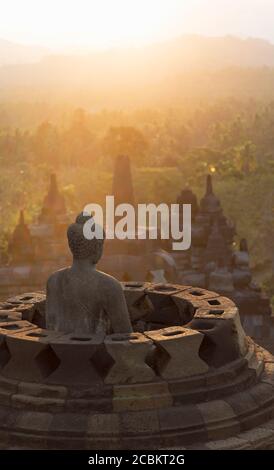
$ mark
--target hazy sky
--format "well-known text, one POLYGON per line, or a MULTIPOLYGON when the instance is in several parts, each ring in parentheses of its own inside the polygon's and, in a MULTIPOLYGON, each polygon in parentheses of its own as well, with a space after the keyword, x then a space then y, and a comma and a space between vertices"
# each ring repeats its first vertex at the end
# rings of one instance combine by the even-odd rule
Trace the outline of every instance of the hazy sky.
POLYGON ((118 45, 139 45, 149 42, 153 42, 187 33, 195 33, 209 35, 220 35, 231 34, 246 37, 250 36, 266 38, 274 43, 274 0, 0 0, 1 14, 0 37, 25 44, 38 44, 51 47, 64 47, 68 46, 83 47, 106 47, 118 45))

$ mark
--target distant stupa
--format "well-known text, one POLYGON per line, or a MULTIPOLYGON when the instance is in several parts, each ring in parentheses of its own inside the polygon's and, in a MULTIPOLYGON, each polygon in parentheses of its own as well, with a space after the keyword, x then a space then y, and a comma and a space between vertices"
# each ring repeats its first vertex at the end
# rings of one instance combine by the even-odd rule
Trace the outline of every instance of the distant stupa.
POLYGON ((50 175, 50 182, 48 192, 44 199, 42 208, 39 220, 40 223, 50 223, 55 222, 57 217, 64 217, 66 214, 66 208, 64 198, 61 194, 58 187, 56 175, 54 173, 50 175))
POLYGON ((11 236, 8 247, 9 254, 10 260, 10 264, 15 265, 19 265, 24 264, 28 262, 32 262, 34 259, 34 250, 33 241, 28 227, 25 222, 24 213, 21 209, 18 222, 11 236))
POLYGON ((127 203, 133 205, 135 204, 133 187, 131 170, 130 157, 123 155, 119 155, 121 156, 116 157, 114 168, 113 183, 112 189, 112 193, 115 199, 115 204, 116 206, 123 203, 127 203))

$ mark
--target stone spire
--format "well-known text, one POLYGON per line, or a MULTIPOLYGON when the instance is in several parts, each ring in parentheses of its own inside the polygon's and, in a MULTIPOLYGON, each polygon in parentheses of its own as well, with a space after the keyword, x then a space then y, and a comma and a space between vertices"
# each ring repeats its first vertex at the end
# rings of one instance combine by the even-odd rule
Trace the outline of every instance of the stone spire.
POLYGON ((57 183, 56 175, 51 173, 50 180, 49 189, 47 195, 45 196, 39 220, 40 223, 54 223, 57 217, 61 215, 61 217, 66 215, 66 209, 65 202, 63 197, 60 193, 57 183))
POLYGON ((28 227, 25 222, 24 213, 21 209, 18 222, 10 239, 8 248, 10 259, 11 264, 20 264, 24 263, 33 262, 34 258, 34 254, 33 241, 28 227))
POLYGON ((114 168, 112 192, 115 198, 115 205, 123 203, 127 203, 133 205, 135 204, 131 170, 131 166, 129 156, 121 155, 116 158, 114 168))
POLYGON ((207 176, 206 185, 206 191, 204 196, 201 200, 200 204, 201 210, 201 212, 209 214, 217 214, 222 212, 222 210, 219 199, 216 196, 213 191, 213 187, 211 174, 207 176))

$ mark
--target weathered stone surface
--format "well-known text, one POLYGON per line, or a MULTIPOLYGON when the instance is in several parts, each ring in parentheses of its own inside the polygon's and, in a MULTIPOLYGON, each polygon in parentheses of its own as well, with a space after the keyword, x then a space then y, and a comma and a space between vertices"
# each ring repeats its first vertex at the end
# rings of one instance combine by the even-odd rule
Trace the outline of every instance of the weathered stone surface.
POLYGON ((146 289, 146 293, 154 308, 147 316, 147 321, 162 324, 167 326, 183 324, 187 322, 189 318, 184 318, 184 310, 181 306, 181 309, 174 300, 174 295, 186 290, 186 287, 181 286, 177 285, 165 284, 154 284, 153 286, 146 289))
POLYGON ((249 391, 245 391, 226 397, 226 402, 230 405, 241 424, 241 430, 245 430, 248 426, 248 419, 254 412, 255 416, 257 414, 258 406, 254 398, 250 395, 249 391))
POLYGON ((54 338, 50 341, 50 346, 58 361, 58 366, 50 375, 47 380, 48 383, 56 383, 71 384, 78 383, 91 384, 95 381, 101 383, 103 378, 100 374, 100 364, 98 364, 98 360, 93 363, 93 358, 101 345, 103 340, 104 335, 89 335, 85 336, 69 334, 54 338))
POLYGON ((222 400, 215 400, 210 402, 197 404, 197 406, 201 413, 207 429, 208 439, 211 440, 226 438, 240 431, 240 424, 234 411, 230 405, 226 401, 222 400))
POLYGON ((8 377, 14 378, 20 380, 26 380, 36 382, 44 379, 53 372, 58 365, 58 357, 55 358, 53 353, 49 345, 45 339, 52 338, 55 336, 49 333, 43 334, 42 330, 36 328, 28 329, 22 333, 15 334, 6 336, 6 341, 10 354, 10 359, 3 369, 3 374, 8 377))
POLYGON ((48 412, 57 413, 63 410, 65 405, 65 400, 61 399, 53 398, 38 397, 20 394, 15 394, 11 396, 11 405, 16 408, 23 409, 28 410, 26 411, 32 410, 43 411, 48 412))
POLYGON ((139 333, 134 333, 126 335, 111 335, 106 337, 104 343, 108 352, 115 362, 105 378, 105 384, 127 383, 146 382, 155 378, 155 374, 151 367, 146 364, 146 359, 149 353, 151 352, 153 344, 147 337, 139 333))
POLYGON ((190 287, 181 293, 181 294, 186 300, 191 302, 192 304, 196 302, 196 301, 200 301, 208 299, 215 299, 219 297, 219 294, 215 292, 206 290, 199 287, 190 287))
POLYGON ((0 325, 0 336, 3 335, 7 335, 9 336, 24 332, 30 330, 36 329, 38 327, 27 321, 9 321, 7 322, 1 322, 0 325))
POLYGON ((51 422, 53 418, 52 414, 48 413, 34 412, 25 412, 20 415, 19 416, 16 422, 16 427, 20 430, 33 430, 34 432, 35 433, 43 431, 48 431, 50 427, 51 422))
POLYGON ((15 322, 19 320, 22 320, 22 314, 19 312, 7 310, 5 310, 4 309, 0 311, 0 323, 5 322, 15 322))
POLYGON ((204 373, 208 371, 208 365, 199 358, 199 348, 203 339, 203 335, 199 332, 181 327, 171 327, 156 331, 148 332, 144 334, 154 342, 158 349, 155 355, 155 365, 158 373, 164 378, 177 378, 200 374, 204 373))
POLYGON ((112 435, 119 434, 120 428, 119 414, 103 413, 101 414, 91 414, 88 418, 87 431, 89 435, 99 436, 102 435, 106 436, 107 435, 112 435))
POLYGON ((123 282, 122 285, 127 305, 131 320, 132 321, 142 318, 147 315, 154 311, 154 307, 148 296, 146 294, 146 289, 152 285, 150 283, 134 282, 123 282))
MULTIPOLYGON (((194 318, 197 319, 212 319, 219 320, 230 320, 233 324, 234 333, 239 347, 240 354, 244 356, 247 352, 247 345, 246 336, 241 324, 241 322, 238 310, 232 302, 228 300, 221 300, 220 304, 221 305, 212 305, 207 309, 203 307, 198 309, 195 313, 194 318)), ((220 300, 225 298, 220 297, 220 300)))
POLYGON ((154 383, 140 384, 124 386, 120 385, 113 386, 113 409, 117 412, 128 410, 138 410, 163 408, 167 406, 171 406, 173 403, 173 399, 166 382, 156 382, 154 383))
POLYGON ((261 426, 262 427, 253 428, 252 430, 241 433, 240 437, 248 442, 252 450, 259 449, 263 449, 265 445, 267 449, 269 446, 274 444, 274 432, 272 429, 268 429, 261 426))
POLYGON ((261 376, 261 381, 267 383, 268 383, 274 387, 274 364, 272 363, 265 363, 264 366, 264 371, 262 375, 261 376))
POLYGON ((250 388, 249 392, 259 406, 268 406, 273 404, 274 402, 274 388, 272 385, 265 383, 259 383, 251 388, 250 388))
POLYGON ((239 437, 231 437, 233 438, 229 438, 222 440, 211 441, 206 444, 206 448, 210 450, 244 450, 251 449, 251 446, 248 441, 243 439, 239 437))
POLYGON ((0 369, 3 369, 9 361, 11 357, 11 355, 8 347, 6 343, 6 339, 5 336, 2 336, 2 338, 0 334, 0 369))
POLYGON ((245 359, 247 360, 249 368, 254 370, 258 378, 259 377, 260 377, 264 369, 264 361, 260 359, 260 358, 256 351, 255 345, 249 342, 247 354, 245 355, 245 359))
POLYGON ((68 393, 68 389, 63 386, 50 386, 43 383, 38 383, 18 382, 17 388, 18 394, 34 396, 35 397, 42 397, 62 399, 66 399, 68 393))
MULTIPOLYGON (((266 356, 262 348, 256 348, 251 340, 248 341, 249 350, 245 356, 238 354, 235 360, 228 356, 223 364, 210 369, 203 360, 205 335, 194 330, 196 320, 208 336, 214 330, 217 338, 217 355, 232 344, 224 342, 228 332, 235 338, 234 308, 219 296, 202 300, 186 300, 180 313, 188 311, 195 305, 211 302, 205 309, 200 307, 201 318, 194 318, 186 329, 179 326, 141 333, 103 335, 64 334, 39 328, 34 328, 0 336, 0 361, 3 373, 9 363, 16 357, 15 372, 28 366, 29 377, 15 380, 0 375, 0 404, 7 412, 0 414, 0 440, 2 435, 6 446, 17 448, 29 448, 67 449, 71 448, 108 449, 184 448, 229 449, 261 448, 272 444, 274 433, 270 419, 274 416, 274 395, 272 361, 268 361, 262 373, 261 364, 266 356), (257 428, 261 431, 250 438, 242 432, 253 430, 257 428), (106 383, 113 373, 114 381, 106 383), (222 307, 225 311, 224 316, 218 312, 222 307), (224 335, 219 334, 223 327, 224 335)), ((157 314, 157 307, 168 306, 176 295, 181 296, 188 288, 179 292, 176 285, 172 295, 170 287, 162 294, 157 305, 157 289, 150 287, 155 301, 149 300, 157 314)), ((147 292, 132 297, 135 308, 142 296, 149 298, 147 292)))
POLYGON ((160 428, 158 414, 156 410, 151 410, 149 411, 142 411, 137 413, 133 412, 121 413, 120 416, 120 430, 122 435, 127 435, 150 434, 156 432, 158 432, 160 428))
POLYGON ((184 430, 194 428, 200 428, 200 439, 206 438, 206 430, 202 415, 200 411, 196 405, 189 405, 187 406, 178 406, 169 408, 162 409, 158 411, 160 423, 160 427, 162 431, 173 431, 184 430))
POLYGON ((70 413, 59 413, 54 415, 50 425, 50 430, 49 428, 50 433, 55 434, 61 434, 62 436, 66 434, 70 436, 74 436, 86 434, 87 430, 88 422, 88 417, 86 414, 70 413))

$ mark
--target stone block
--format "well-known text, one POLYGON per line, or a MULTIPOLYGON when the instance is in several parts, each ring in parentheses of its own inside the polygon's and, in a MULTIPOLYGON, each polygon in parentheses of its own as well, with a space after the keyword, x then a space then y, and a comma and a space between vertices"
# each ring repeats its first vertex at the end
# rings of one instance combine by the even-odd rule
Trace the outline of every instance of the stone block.
POLYGON ((258 405, 254 399, 250 394, 248 390, 235 394, 226 397, 226 402, 230 405, 238 419, 243 424, 240 429, 245 429, 244 423, 246 418, 256 412, 258 405))
POLYGON ((206 425, 208 438, 209 440, 224 439, 240 431, 240 424, 234 411, 230 405, 226 401, 222 400, 216 400, 208 402, 196 404, 201 413, 205 424, 206 425))
POLYGON ((233 437, 222 440, 211 441, 206 444, 207 449, 212 450, 246 450, 251 449, 251 447, 248 441, 239 437, 233 437))
POLYGON ((11 392, 10 392, 3 390, 0 389, 0 405, 3 406, 10 406, 11 398, 12 395, 11 392))
POLYGON ((14 322, 22 320, 22 314, 19 312, 18 312, 11 310, 1 310, 0 313, 0 324, 6 322, 14 322))
POLYGON ((261 381, 269 384, 273 386, 274 388, 274 364, 272 363, 265 363, 264 366, 264 371, 262 375, 261 376, 261 381))
POLYGON ((249 444, 252 450, 259 449, 265 449, 269 447, 269 445, 274 443, 274 431, 271 429, 264 428, 264 426, 260 426, 244 432, 240 434, 239 438, 246 440, 249 444))
POLYGON ((54 398, 61 399, 66 399, 68 392, 67 388, 63 386, 52 386, 40 383, 19 382, 17 389, 19 394, 28 395, 36 397, 54 398))
POLYGON ((259 377, 262 375, 265 366, 264 361, 259 359, 259 355, 256 353, 256 349, 254 347, 253 349, 249 347, 249 349, 245 357, 248 363, 248 368, 254 370, 257 377, 259 377))
POLYGON ((146 316, 154 310, 154 308, 151 302, 145 293, 147 288, 149 288, 152 284, 144 282, 145 283, 139 282, 123 282, 122 285, 127 305, 130 314, 131 322, 142 318, 146 316))
POLYGON ((118 414, 106 413, 100 414, 90 414, 88 417, 87 429, 88 435, 101 436, 105 436, 109 435, 111 436, 119 434, 120 430, 120 423, 118 414))
POLYGON ((88 427, 88 414, 70 413, 59 413, 54 415, 49 428, 49 433, 54 435, 59 434, 63 436, 67 435, 68 436, 76 436, 80 434, 86 434, 88 427))
POLYGON ((183 287, 181 286, 166 284, 154 284, 153 287, 146 289, 147 299, 152 303, 153 308, 146 317, 147 322, 156 323, 168 326, 173 325, 179 325, 183 323, 183 319, 180 314, 180 310, 173 298, 172 294, 178 293, 182 291, 183 287))
POLYGON ((30 304, 34 304, 42 302, 46 300, 46 294, 41 292, 28 292, 26 293, 20 294, 16 296, 11 297, 7 299, 7 302, 15 305, 26 304, 26 303, 30 304))
POLYGON ((177 406, 175 407, 162 409, 158 411, 160 426, 161 431, 167 432, 172 432, 189 429, 190 430, 196 428, 201 430, 201 439, 206 436, 206 431, 204 422, 200 411, 196 405, 187 405, 185 406, 177 406))
POLYGON ((189 287, 188 289, 184 290, 184 291, 181 295, 188 301, 192 303, 198 301, 209 299, 215 299, 219 297, 219 293, 213 292, 203 289, 199 287, 189 287))
POLYGON ((18 387, 18 381, 10 379, 8 379, 1 375, 0 378, 0 390, 8 392, 12 394, 17 392, 18 387))
POLYGON ((119 412, 127 410, 133 410, 156 409, 172 405, 173 401, 167 382, 154 382, 154 383, 127 385, 115 385, 113 389, 113 408, 115 412, 119 412))
POLYGON ((145 335, 152 340, 157 347, 157 351, 155 355, 155 366, 158 374, 162 377, 166 379, 185 377, 206 373, 208 370, 208 366, 199 356, 199 350, 204 336, 197 331, 192 330, 177 326, 149 332, 146 332, 145 335))
POLYGON ((3 336, 8 335, 8 336, 15 335, 19 333, 21 334, 22 333, 26 331, 36 329, 37 327, 27 321, 9 321, 5 322, 1 322, 0 325, 0 336, 3 335, 3 336))
POLYGON ((211 306, 211 308, 209 309, 200 308, 195 312, 194 319, 199 319, 204 320, 208 319, 221 320, 225 321, 226 320, 230 320, 233 326, 232 332, 238 345, 240 354, 243 356, 247 353, 247 348, 248 348, 246 335, 242 326, 239 313, 237 307, 219 308, 216 306, 211 306))
POLYGON ((121 413, 119 416, 120 420, 120 431, 122 435, 128 435, 151 434, 155 433, 160 431, 159 420, 158 415, 156 410, 149 410, 145 411, 141 411, 121 413))
POLYGON ((20 409, 24 409, 28 411, 32 410, 37 411, 42 411, 56 413, 63 411, 65 406, 65 400, 53 398, 37 397, 20 394, 14 394, 11 398, 11 403, 13 407, 20 409))
POLYGON ((50 342, 51 349, 58 359, 58 366, 47 379, 47 383, 66 384, 72 385, 77 383, 78 385, 83 384, 92 384, 95 382, 102 382, 101 372, 100 368, 103 368, 103 359, 104 351, 97 356, 95 361, 95 356, 98 351, 98 349, 102 344, 104 336, 102 335, 88 335, 86 336, 80 335, 67 334, 65 335, 53 338, 50 342))
POLYGON ((24 430, 33 431, 34 433, 45 432, 49 430, 51 422, 53 418, 52 414, 48 413, 44 413, 31 411, 28 412, 26 411, 18 416, 16 423, 16 429, 20 430, 24 430))
POLYGON ((107 350, 110 355, 115 362, 105 378, 105 384, 131 383, 144 382, 152 380, 155 378, 155 374, 151 367, 146 362, 147 357, 152 350, 153 344, 147 337, 140 333, 132 333, 128 334, 117 334, 106 336, 104 343, 107 350))
MULTIPOLYGON (((50 346, 46 343, 41 341, 41 338, 36 336, 32 337, 26 333, 10 335, 6 337, 6 342, 11 356, 9 361, 3 369, 3 373, 5 376, 20 380, 35 382, 45 379, 58 365, 58 359, 51 350, 50 346)), ((32 332, 35 336, 37 330, 27 330, 32 332)))
POLYGON ((274 390, 273 386, 267 383, 258 383, 258 384, 249 389, 249 392, 256 402, 260 407, 265 407, 271 405, 273 405, 274 401, 274 390))

